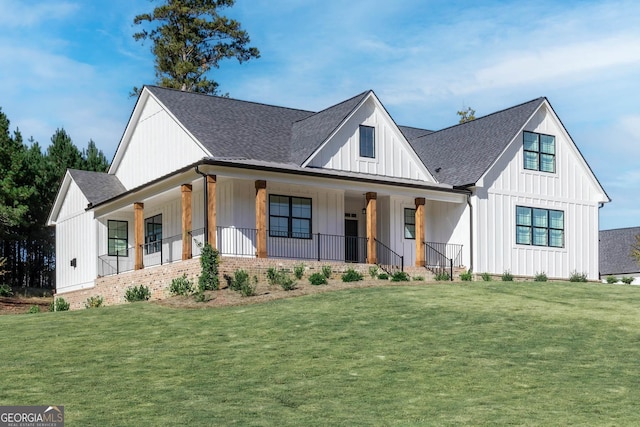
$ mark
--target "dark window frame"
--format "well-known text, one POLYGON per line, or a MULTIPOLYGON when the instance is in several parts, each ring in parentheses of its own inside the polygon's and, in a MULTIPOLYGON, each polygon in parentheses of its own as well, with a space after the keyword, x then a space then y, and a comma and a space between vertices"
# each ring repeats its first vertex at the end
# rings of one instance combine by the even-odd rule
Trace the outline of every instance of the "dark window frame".
POLYGON ((144 220, 144 226, 145 234, 144 238, 145 244, 145 254, 147 255, 159 252, 161 252, 162 242, 162 213, 149 217, 144 220), (159 226, 159 233, 158 229, 154 226, 159 226))
POLYGON ((269 194, 269 237, 277 237, 312 240, 312 198, 295 196, 291 196, 275 194, 269 194), (272 199, 276 197, 281 198, 286 198, 288 201, 288 215, 278 215, 273 213, 272 204, 272 199), (309 217, 293 216, 294 204, 294 200, 303 200, 308 201, 309 209, 309 217), (287 218, 287 232, 274 231, 271 226, 272 218, 287 218), (293 232, 293 224, 295 220, 308 222, 308 233, 293 232))
POLYGON ((416 209, 414 208, 404 208, 404 217, 403 221, 404 225, 403 231, 404 229, 404 238, 410 240, 415 240, 416 238, 416 216, 415 218, 416 213, 416 209), (407 213, 412 211, 413 215, 413 223, 409 222, 407 222, 407 213), (408 232, 407 226, 412 226, 413 228, 413 237, 409 236, 407 236, 407 230, 408 232))
POLYGON ((561 248, 565 248, 565 211, 559 210, 516 205, 515 222, 516 244, 521 245, 542 247, 561 248), (534 211, 542 211, 546 212, 546 226, 542 227, 534 225, 534 211), (551 223, 551 212, 561 213, 562 217, 562 228, 553 227, 551 223), (525 209, 529 210, 529 214, 530 224, 524 224, 519 222, 518 209, 525 209), (536 243, 536 238, 535 231, 539 231, 546 230, 546 244, 542 244, 536 243), (553 240, 551 235, 555 232, 560 232, 561 240, 561 245, 555 245, 551 244, 553 240), (526 231, 529 243, 523 242, 519 239, 520 234, 520 230, 526 231))
POLYGON ((556 154, 557 156, 556 136, 537 132, 523 131, 523 169, 547 173, 556 173, 556 154), (537 135, 538 139, 538 146, 537 150, 529 150, 526 148, 525 139, 525 134, 537 135), (553 138, 553 154, 545 152, 542 149, 541 137, 548 137, 553 138), (542 158, 545 156, 552 156, 552 170, 542 170, 542 158), (536 157, 536 168, 527 167, 527 153, 533 153, 536 157))
POLYGON ((108 256, 121 256, 128 257, 128 221, 118 220, 107 220, 107 252, 108 256), (117 225, 122 226, 124 223, 125 236, 124 238, 116 236, 114 237, 111 236, 111 232, 117 225), (125 252, 124 255, 116 250, 117 244, 120 241, 124 241, 125 252), (114 250, 111 250, 112 246, 112 241, 114 250), (112 224, 115 226, 112 228, 112 224))
POLYGON ((371 126, 361 125, 359 127, 359 153, 360 157, 367 158, 376 159, 375 145, 375 128, 371 126), (369 134, 370 131, 370 139, 365 139, 369 134))

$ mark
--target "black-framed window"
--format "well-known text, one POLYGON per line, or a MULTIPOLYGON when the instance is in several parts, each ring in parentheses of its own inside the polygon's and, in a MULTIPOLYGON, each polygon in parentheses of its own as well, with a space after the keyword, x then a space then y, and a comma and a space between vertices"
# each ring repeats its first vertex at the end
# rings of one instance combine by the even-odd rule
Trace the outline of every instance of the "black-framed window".
POLYGON ((528 245, 556 247, 564 247, 564 211, 517 206, 516 209, 516 244, 528 245))
POLYGON ((368 126, 360 125, 359 130, 359 151, 360 157, 375 158, 375 128, 368 126))
POLYGON ((161 251, 162 239, 162 214, 159 214, 145 219, 145 253, 148 254, 156 253, 161 251))
POLYGON ((407 239, 415 239, 415 219, 416 209, 410 208, 404 208, 404 237, 407 239))
POLYGON ((555 136, 524 131, 523 136, 524 157, 523 164, 525 169, 546 172, 555 173, 555 155, 556 157, 555 136))
POLYGON ((128 256, 128 221, 108 220, 108 256, 128 256))
POLYGON ((284 237, 306 239, 311 239, 311 220, 312 202, 311 198, 295 197, 293 196, 269 195, 269 235, 273 237, 284 237))

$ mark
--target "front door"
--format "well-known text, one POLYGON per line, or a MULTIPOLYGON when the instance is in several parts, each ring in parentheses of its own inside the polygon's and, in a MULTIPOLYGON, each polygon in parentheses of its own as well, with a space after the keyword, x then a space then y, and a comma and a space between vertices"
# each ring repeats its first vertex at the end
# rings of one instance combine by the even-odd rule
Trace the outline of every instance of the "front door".
POLYGON ((345 262, 358 262, 358 221, 351 219, 345 219, 345 262))

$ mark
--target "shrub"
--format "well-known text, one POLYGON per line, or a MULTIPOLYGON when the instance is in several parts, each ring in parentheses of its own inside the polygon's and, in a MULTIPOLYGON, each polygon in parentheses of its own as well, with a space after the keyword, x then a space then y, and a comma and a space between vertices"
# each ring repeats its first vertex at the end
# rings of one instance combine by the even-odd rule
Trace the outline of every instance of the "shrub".
POLYGON ((536 273, 534 280, 536 282, 547 282, 548 278, 546 274, 543 272, 539 272, 541 273, 536 273))
POLYGON ((40 307, 36 305, 32 305, 29 309, 28 313, 31 314, 39 313, 40 311, 40 307))
POLYGON ((403 271, 397 271, 391 275, 391 281, 395 282, 404 281, 409 281, 410 278, 409 277, 407 273, 403 271))
POLYGON ((389 279, 389 275, 388 274, 383 272, 384 273, 379 273, 377 277, 378 277, 379 280, 387 280, 389 279))
POLYGON ((194 300, 197 302, 206 302, 210 300, 210 298, 202 291, 199 290, 193 294, 194 296, 194 300))
POLYGON ((377 275, 379 270, 378 266, 370 266, 369 269, 369 273, 371 278, 375 278, 377 275))
POLYGON ((513 276, 509 270, 505 270, 501 277, 501 280, 510 282, 513 281, 514 277, 513 276))
POLYGON ((279 274, 277 282, 281 286, 283 290, 288 291, 292 290, 296 288, 296 283, 290 278, 288 274, 287 274, 283 271, 282 270, 279 274))
POLYGON ((571 282, 587 282, 587 278, 586 273, 579 273, 576 271, 575 271, 571 273, 569 280, 571 282))
POLYGON ((234 272, 234 276, 232 277, 226 275, 224 276, 227 281, 228 285, 231 290, 237 291, 241 291, 242 287, 246 285, 249 281, 249 275, 244 269, 239 269, 234 272))
POLYGON ((305 268, 304 264, 298 264, 300 265, 295 265, 293 269, 294 276, 299 280, 302 279, 302 278, 304 274, 305 268))
POLYGON ((65 298, 59 298, 55 300, 54 311, 68 311, 70 308, 70 303, 66 302, 67 301, 63 299, 65 298))
POLYGON ((89 309, 90 308, 97 308, 101 307, 104 301, 103 297, 99 296, 94 296, 87 298, 87 299, 85 303, 85 308, 89 309))
POLYGON ((247 297, 256 295, 256 292, 258 281, 257 277, 254 274, 253 279, 253 283, 250 281, 248 277, 245 281, 243 281, 239 290, 242 296, 247 297))
POLYGON ((14 295, 10 286, 6 284, 2 284, 1 286, 0 284, 0 296, 4 297, 8 297, 14 295))
POLYGON ((622 277, 621 280, 624 284, 630 285, 634 280, 634 278, 632 277, 622 277))
POLYGON ((341 277, 343 282, 348 282, 359 281, 363 280, 363 275, 352 268, 350 268, 344 273, 343 273, 341 277))
POLYGON ((609 284, 613 284, 618 282, 618 278, 616 276, 610 275, 606 277, 606 282, 609 284))
POLYGON ((125 292, 125 300, 128 302, 144 301, 149 300, 151 295, 149 288, 143 285, 141 285, 138 287, 135 286, 127 288, 125 292))
POLYGON ((463 281, 472 281, 472 273, 470 269, 460 274, 460 279, 463 281))
POLYGON ((491 275, 490 274, 485 272, 486 273, 482 273, 481 276, 484 282, 485 281, 491 281, 492 279, 491 275))
POLYGON ((275 267, 269 267, 267 270, 267 278, 269 285, 273 285, 277 284, 278 272, 275 267))
POLYGON ((313 273, 309 278, 310 283, 315 286, 326 284, 327 284, 327 279, 323 274, 319 273, 313 273))
POLYGON ((424 276, 418 275, 415 276, 414 275, 412 279, 415 281, 423 281, 425 280, 424 276))
POLYGON ((331 266, 326 265, 322 267, 322 274, 323 274, 325 278, 329 279, 331 277, 332 273, 332 271, 331 266))
POLYGON ((435 280, 438 281, 448 281, 450 280, 450 276, 449 273, 445 272, 442 272, 435 275, 435 280))
POLYGON ((187 278, 186 274, 183 274, 183 276, 173 279, 170 286, 170 295, 183 295, 187 296, 195 292, 194 291, 193 283, 187 278))
POLYGON ((206 243, 202 246, 200 262, 201 268, 201 274, 198 279, 198 287, 201 292, 208 290, 215 290, 219 289, 219 252, 208 243, 206 243))

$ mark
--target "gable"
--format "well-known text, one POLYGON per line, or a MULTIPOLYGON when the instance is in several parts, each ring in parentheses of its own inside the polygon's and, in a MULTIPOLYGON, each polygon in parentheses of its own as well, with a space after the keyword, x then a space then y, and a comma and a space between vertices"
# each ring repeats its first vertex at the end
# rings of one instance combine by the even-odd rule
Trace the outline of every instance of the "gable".
POLYGON ((57 195, 51 212, 47 221, 47 225, 54 225, 67 219, 84 213, 89 201, 72 178, 70 173, 67 171, 57 195))
POLYGON ((582 201, 589 204, 609 202, 608 197, 568 133, 553 111, 549 103, 545 101, 534 113, 512 140, 505 150, 488 171, 478 182, 477 186, 489 188, 496 192, 536 195, 549 199, 582 201), (525 168, 524 163, 524 149, 523 140, 525 132, 553 136, 555 141, 555 172, 542 172, 525 168))
POLYGON ((193 163, 202 158, 211 155, 185 128, 162 103, 145 88, 135 108, 122 140, 118 148, 109 172, 116 175, 122 184, 128 189, 134 188, 193 163))
POLYGON ((402 133, 372 92, 369 94, 337 128, 303 165, 304 166, 400 178, 414 179, 429 182, 436 182, 433 178, 402 133), (360 157, 360 125, 373 128, 374 143, 373 148, 373 157, 360 157))

